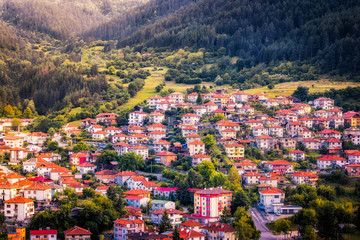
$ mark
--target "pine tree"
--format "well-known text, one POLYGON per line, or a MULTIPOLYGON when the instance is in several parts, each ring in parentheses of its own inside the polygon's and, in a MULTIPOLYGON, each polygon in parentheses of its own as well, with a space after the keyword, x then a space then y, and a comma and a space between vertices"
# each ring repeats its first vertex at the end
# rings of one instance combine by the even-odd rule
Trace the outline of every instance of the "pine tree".
POLYGON ((179 230, 178 232, 178 228, 176 224, 174 231, 173 230, 173 235, 172 239, 175 240, 181 240, 179 230))
POLYGON ((227 207, 224 207, 220 218, 220 222, 223 223, 229 224, 231 221, 231 217, 230 212, 227 207))
POLYGON ((204 102, 203 101, 200 93, 199 92, 196 100, 196 102, 199 106, 200 105, 204 102))
POLYGON ((162 233, 168 231, 172 229, 172 226, 170 221, 169 216, 166 209, 165 210, 161 220, 159 227, 159 233, 162 233))

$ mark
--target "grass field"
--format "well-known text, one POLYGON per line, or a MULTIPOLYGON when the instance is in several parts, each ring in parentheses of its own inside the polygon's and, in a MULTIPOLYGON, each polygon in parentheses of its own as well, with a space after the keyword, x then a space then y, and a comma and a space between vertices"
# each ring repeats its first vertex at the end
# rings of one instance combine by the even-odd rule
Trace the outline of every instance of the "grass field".
POLYGON ((313 81, 291 82, 282 83, 275 85, 274 89, 269 89, 267 86, 263 87, 245 90, 245 92, 252 94, 260 92, 266 93, 270 98, 278 96, 289 96, 296 90, 298 86, 308 87, 310 93, 323 92, 332 88, 336 89, 340 89, 348 87, 355 87, 360 86, 360 83, 354 82, 341 82, 331 81, 327 79, 322 79, 320 80, 313 81))
POLYGON ((167 70, 167 68, 159 68, 162 70, 158 70, 154 71, 153 70, 152 66, 148 68, 144 68, 144 70, 149 70, 151 74, 152 75, 147 78, 146 78, 144 87, 132 98, 126 103, 118 108, 120 110, 124 110, 128 108, 132 108, 139 104, 150 97, 154 96, 157 94, 155 90, 155 87, 164 80, 164 76, 167 70))

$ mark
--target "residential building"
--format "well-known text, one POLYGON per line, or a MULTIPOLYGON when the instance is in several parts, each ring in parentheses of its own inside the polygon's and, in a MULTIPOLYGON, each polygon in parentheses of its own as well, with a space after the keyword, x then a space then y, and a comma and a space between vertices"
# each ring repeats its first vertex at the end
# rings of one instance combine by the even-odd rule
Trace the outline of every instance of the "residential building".
POLYGON ((128 218, 130 219, 118 219, 114 221, 114 240, 127 240, 128 238, 128 234, 139 233, 145 232, 144 231, 144 223, 142 220, 133 218, 128 218))
POLYGON ((231 240, 235 240, 236 238, 235 232, 235 228, 228 224, 224 223, 216 222, 212 222, 214 223, 210 223, 202 227, 202 229, 204 233, 207 237, 207 239, 214 239, 214 240, 218 239, 231 240))
POLYGON ((47 229, 43 230, 41 229, 37 230, 30 230, 30 240, 57 240, 57 230, 47 229))
POLYGON ((92 234, 90 231, 80 227, 76 226, 73 227, 69 229, 64 231, 65 239, 66 240, 91 240, 91 236, 92 234))
POLYGON ((170 221, 170 222, 173 226, 181 224, 184 212, 182 211, 171 208, 169 209, 161 209, 155 210, 151 212, 151 222, 158 225, 160 224, 165 211, 166 211, 169 217, 170 221))
POLYGON ((191 156, 193 156, 201 153, 205 153, 205 144, 203 142, 199 141, 195 141, 188 144, 189 154, 191 156))
POLYGON ((11 199, 4 201, 4 214, 7 220, 8 219, 14 219, 18 221, 23 221, 30 218, 35 215, 34 214, 34 200, 22 197, 23 196, 18 196, 11 199))
POLYGON ((170 166, 172 162, 176 162, 177 160, 177 155, 171 152, 165 151, 160 153, 159 153, 155 155, 155 162, 157 163, 164 164, 166 166, 170 166))

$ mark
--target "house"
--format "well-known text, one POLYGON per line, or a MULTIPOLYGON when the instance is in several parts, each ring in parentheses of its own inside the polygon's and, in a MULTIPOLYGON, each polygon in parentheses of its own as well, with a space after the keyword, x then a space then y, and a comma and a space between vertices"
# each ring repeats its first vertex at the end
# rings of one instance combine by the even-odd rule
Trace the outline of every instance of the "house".
MULTIPOLYGON (((180 235, 180 239, 187 240, 205 240, 205 235, 199 232, 192 230, 188 228, 180 228, 182 227, 178 228, 179 234, 180 235)), ((170 237, 170 239, 173 235, 172 231, 170 234, 168 234, 170 237)))
POLYGON ((257 127, 263 126, 262 122, 259 121, 254 119, 251 119, 242 123, 246 124, 245 125, 250 127, 250 129, 254 129, 252 128, 257 127))
POLYGON ((196 101, 198 97, 198 93, 194 92, 193 92, 189 94, 188 95, 188 102, 192 103, 196 103, 196 101))
POLYGON ((345 113, 344 113, 342 118, 344 119, 344 123, 350 125, 350 127, 352 127, 356 128, 360 126, 360 114, 356 112, 352 111, 350 111, 345 113))
POLYGON ((150 132, 149 135, 149 140, 150 138, 153 142, 157 142, 165 138, 166 138, 166 133, 161 131, 152 131, 154 132, 150 132))
POLYGON ((203 161, 208 160, 206 161, 211 161, 211 157, 207 155, 203 154, 199 154, 192 156, 192 166, 194 166, 198 165, 203 161))
POLYGON ((176 162, 177 160, 177 155, 171 152, 165 151, 164 152, 158 153, 155 156, 155 162, 157 163, 164 164, 166 166, 170 166, 172 162, 176 162))
POLYGON ((136 126, 132 126, 128 128, 128 133, 131 134, 142 134, 147 130, 143 127, 139 126, 134 125, 136 126))
POLYGON ((116 174, 116 179, 117 185, 122 186, 124 186, 124 184, 126 181, 127 180, 132 176, 137 176, 138 174, 134 172, 130 171, 123 171, 116 174))
POLYGON ((265 107, 269 108, 274 107, 276 107, 280 105, 279 101, 276 99, 269 99, 262 102, 262 103, 265 107))
POLYGON ((147 126, 147 130, 150 132, 157 131, 166 132, 167 127, 164 125, 160 123, 157 123, 147 126))
POLYGON ((159 187, 154 190, 154 196, 158 198, 158 197, 162 198, 171 199, 175 199, 176 197, 176 192, 177 188, 160 187, 159 187))
POLYGON ((244 106, 240 108, 239 107, 238 113, 244 115, 254 115, 255 110, 253 110, 255 109, 249 106, 244 106))
POLYGON ((199 141, 195 141, 188 144, 189 155, 192 156, 196 155, 200 153, 205 153, 205 144, 203 142, 199 141))
POLYGON ((109 188, 109 186, 99 186, 94 190, 99 193, 103 196, 106 196, 107 195, 107 191, 109 188))
POLYGON ((263 135, 263 136, 256 137, 256 146, 262 150, 266 150, 269 149, 274 148, 274 139, 271 137, 267 135, 263 135))
POLYGON ((191 135, 187 135, 186 138, 186 143, 188 144, 195 141, 201 141, 201 136, 200 136, 197 134, 189 134, 191 135))
POLYGON ((112 143, 123 142, 127 141, 128 140, 128 136, 122 133, 119 133, 111 137, 112 143))
POLYGON ((306 148, 310 149, 311 150, 316 150, 320 149, 320 145, 321 145, 320 141, 316 139, 306 138, 308 139, 303 139, 299 141, 304 144, 306 148))
POLYGON ((141 206, 146 207, 148 202, 150 201, 150 198, 140 196, 130 195, 124 198, 129 206, 137 207, 140 208, 141 206))
POLYGON ((358 150, 346 150, 344 151, 350 163, 359 163, 360 165, 360 151, 358 150))
POLYGON ((235 232, 235 228, 228 224, 224 223, 216 222, 212 222, 214 223, 210 223, 202 227, 202 229, 204 233, 207 237, 207 239, 219 239, 234 240, 236 239, 235 232))
POLYGON ((338 139, 333 138, 329 138, 331 139, 327 139, 324 143, 324 146, 328 148, 342 148, 342 141, 338 139))
POLYGON ((24 227, 16 227, 15 232, 8 232, 7 237, 7 239, 12 240, 25 240, 26 238, 26 228, 24 227))
POLYGON ((207 111, 206 107, 202 106, 197 106, 193 107, 194 110, 196 115, 200 116, 201 117, 206 114, 207 111))
POLYGON ((113 136, 122 132, 121 131, 119 128, 112 126, 105 128, 105 130, 103 130, 109 134, 109 136, 113 136))
POLYGON ((38 240, 42 239, 51 240, 57 240, 57 230, 48 229, 48 228, 44 230, 40 229, 41 230, 30 230, 30 240, 38 240))
POLYGON ((147 101, 148 106, 152 108, 155 108, 158 102, 160 102, 164 100, 165 99, 159 96, 155 96, 153 97, 149 97, 147 101))
POLYGON ((153 200, 152 201, 152 205, 151 209, 152 211, 156 210, 167 209, 175 209, 175 202, 167 200, 159 200, 155 199, 153 200))
POLYGON ((102 131, 103 129, 104 128, 100 125, 97 124, 93 125, 92 125, 87 128, 87 131, 91 134, 98 131, 102 131))
POLYGON ((200 120, 201 117, 195 114, 188 113, 188 114, 183 115, 181 119, 183 123, 197 124, 200 120))
POLYGON ((245 147, 243 145, 235 143, 231 144, 224 144, 226 154, 229 159, 234 160, 240 160, 244 158, 245 147))
POLYGON ((87 118, 82 120, 81 121, 81 128, 87 128, 91 126, 92 125, 96 124, 96 120, 95 119, 87 118))
POLYGON ((184 126, 186 127, 182 127, 182 135, 185 137, 189 136, 187 135, 192 135, 197 134, 198 129, 196 127, 192 126, 184 126))
POLYGON ((277 188, 278 184, 278 179, 276 177, 272 176, 262 176, 258 179, 260 184, 267 184, 271 187, 277 188))
POLYGON ((155 153, 159 153, 163 151, 168 151, 170 147, 171 143, 163 140, 160 140, 160 141, 153 143, 153 146, 152 147, 155 152, 155 153))
POLYGON ((265 190, 260 192, 260 200, 259 207, 260 209, 264 209, 266 213, 276 213, 279 208, 283 205, 285 197, 285 193, 284 191, 277 188, 271 188, 267 190, 265 190))
POLYGON ((133 189, 131 190, 130 190, 123 192, 123 194, 125 197, 128 196, 139 196, 151 198, 150 197, 151 192, 149 191, 148 191, 141 189, 133 189))
POLYGON ((34 182, 33 184, 29 186, 24 189, 24 197, 27 198, 36 199, 38 206, 45 206, 49 204, 51 200, 52 195, 51 194, 52 189, 51 187, 38 182, 34 182))
POLYGON ((64 231, 65 239, 66 240, 90 240, 91 238, 92 233, 90 231, 80 227, 76 226, 73 227, 69 229, 64 231))
POLYGON ((319 110, 314 112, 314 117, 319 118, 328 118, 328 112, 324 110, 319 110))
POLYGON ((46 133, 40 132, 35 132, 28 134, 25 138, 25 140, 28 144, 43 145, 44 141, 45 142, 48 135, 46 133))
POLYGON ((257 165, 251 162, 251 161, 247 159, 239 163, 235 163, 233 164, 236 168, 239 174, 241 175, 248 172, 256 172, 257 170, 257 165))
POLYGON ((130 219, 118 219, 114 221, 114 240, 127 240, 128 238, 128 234, 136 233, 140 233, 144 232, 144 223, 142 220, 133 218, 133 217, 128 218, 130 219))
POLYGON ((210 113, 218 109, 218 105, 212 102, 209 102, 202 105, 206 108, 206 112, 209 113, 210 113))
POLYGON ((60 176, 63 174, 71 174, 72 171, 66 168, 57 166, 57 167, 50 169, 50 174, 49 172, 50 179, 55 180, 53 181, 57 181, 60 180, 60 176))
POLYGON ((249 100, 249 96, 250 94, 240 91, 236 92, 232 94, 234 96, 236 104, 237 103, 247 103, 249 100))
POLYGON ((15 219, 18 221, 23 221, 30 218, 35 215, 34 214, 34 200, 22 197, 23 196, 18 196, 11 199, 4 201, 4 214, 7 220, 8 219, 15 219))
POLYGON ((221 137, 225 139, 226 138, 236 139, 236 131, 232 129, 224 129, 226 130, 222 130, 220 131, 221 137))
POLYGON ((23 176, 17 173, 13 172, 11 173, 10 173, 6 175, 6 179, 12 184, 13 184, 22 180, 26 180, 26 177, 23 176))
POLYGON ((75 181, 74 181, 71 183, 67 184, 67 188, 68 187, 73 190, 77 193, 81 194, 82 193, 83 193, 84 188, 88 188, 89 186, 85 184, 75 181))
POLYGON ((257 172, 246 172, 248 173, 244 173, 242 176, 243 181, 244 185, 248 185, 247 186, 251 185, 255 185, 259 184, 259 179, 261 175, 257 172))
POLYGON ((348 164, 348 160, 338 156, 328 155, 322 155, 322 157, 318 158, 317 161, 317 167, 321 169, 331 168, 334 167, 338 166, 339 167, 343 167, 348 164))
POLYGON ((293 181, 297 184, 305 184, 309 185, 316 186, 316 183, 318 179, 318 175, 313 174, 309 172, 297 172, 293 174, 292 173, 291 179, 292 177, 292 181, 293 181))
POLYGON ((174 93, 169 94, 169 96, 168 96, 170 100, 171 100, 175 103, 177 104, 182 103, 186 102, 185 101, 185 94, 177 92, 172 92, 174 93))
POLYGON ((274 172, 288 173, 292 173, 294 170, 293 163, 291 163, 285 160, 274 160, 274 161, 266 163, 265 166, 269 171, 274 172))
POLYGON ((278 137, 282 138, 284 134, 284 130, 281 126, 275 125, 271 126, 268 127, 268 132, 269 136, 274 137, 278 137))
POLYGON ((294 139, 290 137, 286 138, 278 138, 278 143, 281 147, 289 149, 295 149, 296 147, 296 143, 298 142, 294 139))
POLYGON ((188 220, 180 224, 179 225, 179 226, 193 230, 198 232, 202 232, 202 229, 199 229, 203 226, 205 226, 197 221, 193 220, 188 220))
POLYGON ((164 114, 160 113, 155 111, 155 112, 152 113, 148 115, 149 122, 152 123, 157 124, 161 124, 165 119, 165 118, 164 114))
POLYGON ((108 183, 115 182, 116 180, 116 173, 114 171, 110 170, 101 170, 103 171, 96 172, 95 175, 96 179, 100 180, 100 182, 104 183, 108 183))
POLYGON ((71 155, 70 156, 70 164, 74 165, 76 166, 85 162, 88 160, 88 155, 82 152, 77 152, 79 153, 75 153, 71 155))
POLYGON ((98 140, 103 140, 108 137, 109 137, 109 134, 107 132, 103 131, 97 131, 93 133, 92 134, 92 138, 98 140))
POLYGON ((210 222, 214 222, 218 220, 222 213, 222 211, 225 207, 229 209, 231 208, 232 192, 221 188, 209 188, 207 189, 199 190, 194 192, 194 214, 187 216, 188 218, 195 219, 201 223, 205 224, 210 222))
POLYGON ((148 147, 140 145, 135 145, 137 146, 133 146, 129 148, 129 152, 132 152, 143 157, 143 158, 145 161, 148 157, 148 151, 149 151, 148 147))
POLYGON ((150 138, 146 135, 137 133, 136 134, 130 135, 128 138, 129 143, 132 144, 138 144, 147 143, 149 139, 150 138))
POLYGON ((8 135, 3 138, 3 140, 6 146, 8 146, 12 148, 19 148, 23 147, 24 142, 24 138, 19 136, 14 136, 8 135))
POLYGON ((323 109, 330 110, 334 108, 334 100, 329 98, 321 97, 319 98, 318 98, 313 101, 313 105, 315 108, 319 108, 323 109))
POLYGON ((288 156, 292 158, 292 160, 297 161, 301 160, 305 160, 305 152, 304 152, 300 150, 293 150, 291 151, 290 151, 288 156))
POLYGON ((155 210, 151 212, 151 222, 155 224, 160 225, 162 217, 163 217, 165 210, 169 216, 170 222, 173 226, 178 225, 182 222, 182 220, 184 212, 179 210, 174 209, 170 208, 172 209, 163 209, 155 210))
POLYGON ((84 162, 78 165, 77 166, 77 170, 82 174, 87 174, 89 172, 94 173, 96 168, 96 166, 92 164, 87 162, 84 162))
POLYGON ((124 186, 126 186, 130 189, 141 189, 149 191, 153 191, 157 186, 155 182, 147 181, 149 180, 142 176, 131 176, 124 182, 124 186))
POLYGON ((360 176, 360 164, 358 163, 351 163, 353 164, 349 164, 345 166, 346 172, 349 176, 358 177, 360 176))
POLYGON ((130 147, 131 147, 133 146, 124 142, 119 142, 115 144, 114 143, 113 147, 117 153, 118 155, 122 155, 129 152, 130 147))

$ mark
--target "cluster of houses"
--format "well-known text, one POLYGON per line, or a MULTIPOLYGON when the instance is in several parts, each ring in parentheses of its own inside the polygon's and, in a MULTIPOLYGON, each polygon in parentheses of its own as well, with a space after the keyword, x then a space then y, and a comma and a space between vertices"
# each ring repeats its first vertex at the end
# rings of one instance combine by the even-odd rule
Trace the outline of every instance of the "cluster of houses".
MULTIPOLYGON (((206 160, 213 160, 203 142, 204 130, 213 129, 216 143, 239 172, 244 186, 258 186, 260 198, 258 206, 267 213, 282 214, 292 214, 300 210, 298 206, 285 205, 285 194, 281 187, 290 184, 306 184, 317 187, 318 173, 339 169, 351 176, 360 176, 360 150, 343 150, 343 141, 349 141, 356 145, 360 145, 360 113, 351 111, 344 112, 334 106, 334 100, 322 97, 307 103, 301 103, 299 99, 288 97, 267 98, 265 93, 250 94, 240 91, 230 94, 220 89, 215 92, 204 94, 192 93, 187 95, 175 92, 166 97, 153 96, 148 99, 146 112, 140 107, 128 115, 128 125, 116 127, 117 113, 100 113, 93 119, 88 118, 81 121, 81 126, 76 126, 69 123, 62 127, 62 133, 57 133, 53 136, 39 132, 28 133, 7 131, 11 126, 9 119, 0 119, 0 130, 7 133, 0 136, 0 155, 9 154, 9 165, 22 165, 23 171, 36 176, 28 178, 11 171, 0 171, 0 199, 4 204, 3 211, 6 219, 26 222, 37 212, 50 205, 53 196, 66 188, 71 188, 81 195, 83 189, 89 187, 89 181, 81 179, 83 174, 92 173, 101 185, 95 189, 97 193, 105 195, 110 184, 128 187, 123 196, 127 204, 128 215, 114 221, 114 239, 160 239, 171 239, 172 232, 156 234, 147 229, 144 224, 142 209, 151 206, 147 217, 157 226, 166 210, 173 226, 178 225, 181 238, 194 240, 217 239, 235 239, 234 230, 229 224, 218 223, 222 209, 231 207, 232 192, 221 188, 199 189, 189 189, 194 198, 194 213, 190 214, 176 209, 175 205, 177 189, 160 187, 146 177, 131 171, 117 171, 115 164, 96 169, 95 162, 100 155, 100 144, 97 151, 69 152, 69 166, 76 169, 76 174, 69 168, 59 166, 55 162, 61 159, 61 155, 43 151, 45 141, 50 138, 55 138, 62 134, 71 139, 86 130, 92 138, 84 141, 90 144, 109 143, 119 155, 133 152, 147 161, 151 160, 167 167, 183 158, 190 159, 194 167, 206 160), (276 160, 252 161, 245 158, 245 148, 258 148, 264 153, 271 151, 278 153, 280 157, 276 160), (298 171, 295 167, 298 163, 309 160, 309 152, 319 152, 323 153, 309 169, 298 171), (275 113, 270 116, 259 110, 259 104, 267 108, 275 109, 275 113), (175 118, 166 111, 180 109, 183 113, 175 118), (220 116, 222 120, 215 122, 205 121, 213 116, 220 116), (182 137, 184 141, 174 141, 175 137, 182 137)), ((34 235, 47 233, 56 238, 56 230, 34 230, 34 235)), ((70 232, 81 232, 85 236, 85 230, 75 226, 70 232)), ((24 119, 20 122, 24 128, 32 119, 24 119)), ((20 227, 14 234, 20 234, 22 231, 20 227)))

